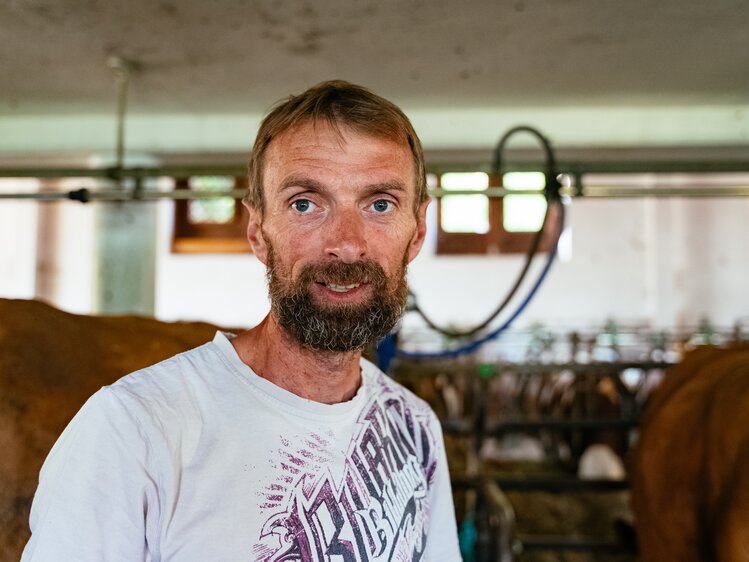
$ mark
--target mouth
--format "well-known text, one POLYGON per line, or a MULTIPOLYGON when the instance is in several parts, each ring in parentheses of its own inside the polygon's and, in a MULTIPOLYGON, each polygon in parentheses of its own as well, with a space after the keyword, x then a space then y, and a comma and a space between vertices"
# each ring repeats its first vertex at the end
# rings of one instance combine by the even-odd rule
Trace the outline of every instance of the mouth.
POLYGON ((345 293, 357 288, 362 284, 359 283, 352 284, 346 285, 342 285, 330 283, 324 283, 325 287, 330 290, 337 293, 345 293))
POLYGON ((316 281, 316 285, 319 289, 318 295, 325 301, 340 303, 349 303, 356 302, 363 298, 371 292, 371 286, 367 280, 360 280, 357 282, 337 283, 326 280, 316 281))

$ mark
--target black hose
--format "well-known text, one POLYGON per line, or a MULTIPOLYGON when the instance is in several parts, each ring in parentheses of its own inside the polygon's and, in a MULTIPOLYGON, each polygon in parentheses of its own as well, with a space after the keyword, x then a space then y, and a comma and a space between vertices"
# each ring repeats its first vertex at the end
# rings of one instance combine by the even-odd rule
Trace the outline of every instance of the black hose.
POLYGON ((543 235, 546 230, 552 203, 559 200, 559 191, 560 185, 554 155, 549 141, 537 130, 529 126, 521 125, 512 128, 503 135, 495 148, 492 169, 493 174, 501 177, 504 149, 510 137, 519 132, 528 132, 538 139, 543 149, 545 158, 545 186, 544 195, 547 201, 547 207, 542 226, 535 234, 526 253, 524 265, 514 284, 499 306, 490 314, 488 318, 476 326, 466 330, 456 330, 440 327, 419 307, 414 295, 412 293, 412 304, 410 310, 418 313, 430 328, 448 337, 455 338, 470 337, 485 329, 507 306, 522 284, 530 268, 533 258, 537 252, 543 235))

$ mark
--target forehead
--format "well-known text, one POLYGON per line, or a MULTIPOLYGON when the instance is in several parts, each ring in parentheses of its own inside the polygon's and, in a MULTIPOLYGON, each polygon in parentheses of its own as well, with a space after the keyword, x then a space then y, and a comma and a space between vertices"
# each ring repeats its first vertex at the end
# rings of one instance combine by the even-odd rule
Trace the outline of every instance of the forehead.
POLYGON ((294 126, 284 131, 273 139, 268 146, 264 160, 265 187, 270 189, 287 175, 303 172, 333 177, 337 176, 365 180, 371 176, 377 176, 377 182, 386 179, 397 179, 415 188, 415 172, 413 155, 407 142, 358 131, 345 125, 335 127, 324 121, 309 121, 294 126))

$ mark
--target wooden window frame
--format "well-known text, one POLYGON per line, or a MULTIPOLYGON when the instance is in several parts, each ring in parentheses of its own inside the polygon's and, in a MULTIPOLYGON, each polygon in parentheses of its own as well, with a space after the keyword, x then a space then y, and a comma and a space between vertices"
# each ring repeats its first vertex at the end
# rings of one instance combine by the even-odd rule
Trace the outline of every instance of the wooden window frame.
MULTIPOLYGON (((230 222, 218 224, 204 223, 193 223, 189 221, 188 199, 176 199, 174 207, 174 225, 171 248, 172 253, 251 253, 251 248, 247 240, 246 234, 248 215, 240 199, 236 199, 234 216, 230 222)), ((189 190, 189 178, 175 178, 175 189, 189 190)), ((234 189, 242 189, 246 184, 246 177, 234 177, 234 189)))
MULTIPOLYGON (((438 229, 436 255, 503 255, 524 254, 528 251, 536 232, 513 232, 505 230, 503 220, 503 198, 489 198, 489 230, 485 233, 457 233, 447 232, 442 229, 442 202, 440 197, 436 199, 438 229)), ((551 249, 554 239, 554 233, 551 228, 544 232, 539 245, 538 252, 547 252, 551 249)), ((437 178, 437 187, 441 187, 441 175, 453 171, 466 172, 470 170, 460 170, 441 170, 432 172, 437 178)), ((489 174, 489 186, 496 186, 501 184, 501 177, 494 174, 489 174)), ((556 216, 556 209, 551 207, 547 220, 554 224, 556 216)))

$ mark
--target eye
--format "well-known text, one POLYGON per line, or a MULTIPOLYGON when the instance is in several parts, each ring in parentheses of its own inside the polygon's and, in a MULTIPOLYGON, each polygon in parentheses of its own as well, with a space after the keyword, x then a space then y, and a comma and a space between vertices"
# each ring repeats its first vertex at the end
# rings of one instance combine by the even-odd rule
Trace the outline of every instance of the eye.
POLYGON ((376 201, 372 204, 372 208, 379 213, 383 213, 389 211, 392 207, 392 203, 387 200, 381 199, 376 201))
POLYGON ((297 212, 302 213, 308 213, 314 209, 315 205, 310 200, 304 199, 298 199, 292 202, 292 206, 297 212))

